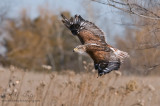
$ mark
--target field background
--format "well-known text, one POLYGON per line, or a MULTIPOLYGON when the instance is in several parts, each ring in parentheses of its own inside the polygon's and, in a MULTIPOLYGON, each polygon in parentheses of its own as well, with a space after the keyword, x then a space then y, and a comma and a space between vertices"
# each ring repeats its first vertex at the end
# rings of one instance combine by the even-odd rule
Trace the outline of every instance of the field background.
POLYGON ((97 78, 97 73, 94 72, 90 73, 81 73, 77 74, 73 71, 67 70, 60 73, 55 72, 47 73, 28 72, 24 70, 19 69, 13 66, 9 68, 0 68, 0 91, 1 97, 0 102, 1 106, 159 106, 160 102, 160 90, 159 92, 160 86, 160 78, 155 76, 142 77, 136 76, 123 76, 121 72, 112 72, 104 76, 97 78))
POLYGON ((0 3, 0 106, 160 106, 160 27, 160 0, 1 0, 0 3), (97 71, 94 70, 93 61, 89 56, 85 55, 83 56, 72 52, 75 47, 81 44, 81 43, 77 37, 72 35, 72 33, 65 27, 61 21, 61 14, 65 15, 68 18, 72 17, 76 14, 81 15, 84 19, 94 23, 105 32, 106 42, 114 47, 126 52, 131 56, 127 60, 126 58, 119 71, 114 71, 101 77, 97 78, 97 71))

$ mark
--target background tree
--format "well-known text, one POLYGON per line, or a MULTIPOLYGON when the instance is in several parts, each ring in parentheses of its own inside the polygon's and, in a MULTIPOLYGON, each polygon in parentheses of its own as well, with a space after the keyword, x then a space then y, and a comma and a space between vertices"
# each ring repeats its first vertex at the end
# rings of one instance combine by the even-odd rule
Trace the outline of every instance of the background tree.
MULTIPOLYGON (((77 45, 78 41, 65 27, 66 26, 62 25, 61 21, 57 15, 52 14, 48 11, 44 9, 41 9, 40 14, 40 16, 33 20, 30 19, 25 10, 22 13, 22 17, 17 20, 10 19, 8 20, 8 24, 6 27, 6 29, 11 37, 11 39, 7 40, 6 43, 8 51, 7 52, 7 61, 11 64, 24 68, 35 69, 41 69, 43 64, 50 65, 51 65, 53 70, 75 69, 78 71, 77 66, 83 62, 81 61, 77 61, 79 57, 78 54, 72 53, 72 49, 77 45)), ((64 12, 65 15, 70 16, 69 12, 64 12)))
POLYGON ((137 0, 120 0, 122 1, 116 0, 109 0, 105 2, 101 1, 92 0, 92 1, 97 2, 104 5, 108 5, 124 12, 129 14, 125 14, 127 19, 129 18, 131 20, 129 25, 127 22, 127 24, 122 21, 121 25, 125 25, 125 30, 124 37, 126 38, 118 37, 116 39, 116 46, 121 49, 129 52, 130 56, 130 61, 126 62, 126 65, 124 66, 125 72, 127 74, 131 73, 130 72, 142 75, 155 74, 156 74, 160 73, 159 69, 160 69, 159 64, 160 66, 160 52, 159 48, 160 44, 160 32, 159 28, 160 24, 160 19, 159 8, 160 1, 156 0, 151 1, 149 0, 135 1, 137 0), (125 71, 126 70, 130 70, 129 71, 125 71))

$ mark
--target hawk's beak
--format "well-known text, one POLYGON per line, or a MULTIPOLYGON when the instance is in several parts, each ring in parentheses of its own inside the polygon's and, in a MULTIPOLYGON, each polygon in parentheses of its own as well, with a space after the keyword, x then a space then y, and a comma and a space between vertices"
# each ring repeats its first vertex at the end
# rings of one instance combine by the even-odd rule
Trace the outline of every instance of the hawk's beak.
POLYGON ((77 50, 77 48, 75 48, 74 47, 73 52, 76 52, 77 50))

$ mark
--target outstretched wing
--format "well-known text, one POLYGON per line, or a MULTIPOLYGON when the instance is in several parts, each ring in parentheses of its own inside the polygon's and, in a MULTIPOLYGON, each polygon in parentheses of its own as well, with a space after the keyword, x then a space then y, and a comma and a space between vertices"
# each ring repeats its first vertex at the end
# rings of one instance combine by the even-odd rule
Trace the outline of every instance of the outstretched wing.
POLYGON ((105 40, 105 36, 104 32, 100 29, 93 23, 83 19, 80 15, 78 16, 79 15, 75 15, 75 16, 70 18, 69 20, 63 15, 61 15, 63 19, 62 21, 69 30, 70 28, 70 32, 71 31, 73 35, 77 35, 79 38, 82 44, 87 43, 93 43, 106 44, 105 40))
POLYGON ((124 52, 114 48, 107 44, 105 40, 105 36, 104 32, 100 29, 93 23, 83 19, 80 15, 74 15, 76 16, 69 18, 71 19, 67 19, 65 16, 61 15, 63 19, 62 21, 65 25, 72 33, 73 35, 77 35, 81 42, 85 47, 86 45, 86 51, 94 61, 95 65, 95 69, 97 69, 100 76, 107 73, 111 72, 113 70, 117 70, 119 69, 122 62, 124 58, 129 57, 128 53, 124 52))
POLYGON ((117 61, 113 61, 109 62, 103 61, 103 62, 98 63, 100 64, 93 64, 95 65, 95 69, 99 70, 98 71, 98 76, 101 76, 105 74, 109 73, 114 70, 118 70, 120 68, 121 62, 117 61))

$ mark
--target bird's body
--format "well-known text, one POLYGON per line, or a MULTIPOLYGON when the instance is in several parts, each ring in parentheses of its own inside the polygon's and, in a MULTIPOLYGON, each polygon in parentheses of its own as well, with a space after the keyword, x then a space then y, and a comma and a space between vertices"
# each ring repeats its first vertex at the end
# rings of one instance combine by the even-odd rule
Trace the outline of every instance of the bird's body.
POLYGON ((93 59, 95 68, 97 71, 98 69, 98 73, 100 76, 107 73, 111 72, 113 70, 117 70, 119 69, 122 62, 125 57, 129 57, 128 53, 124 52, 112 47, 113 46, 108 45, 105 40, 105 36, 102 30, 98 28, 95 24, 86 20, 85 20, 80 16, 75 15, 75 17, 71 17, 69 21, 66 17, 62 15, 63 19, 62 21, 65 25, 67 28, 71 30, 72 34, 78 36, 82 44, 83 45, 80 45, 75 48, 74 49, 75 52, 82 53, 86 52, 85 53, 89 54, 89 56, 93 59))
POLYGON ((110 56, 109 58, 109 52, 99 51, 94 51, 96 52, 91 51, 89 52, 87 52, 94 61, 96 63, 100 63, 102 61, 109 60, 110 56))

